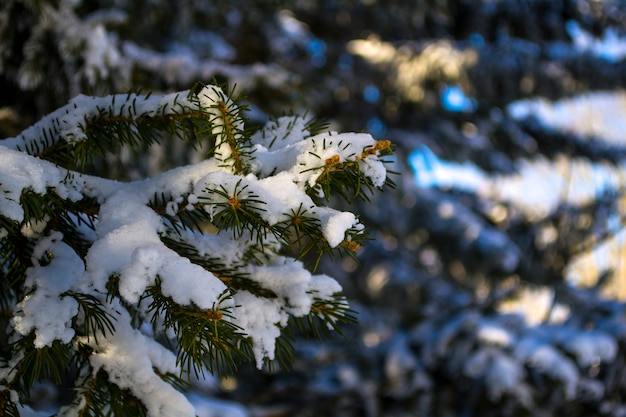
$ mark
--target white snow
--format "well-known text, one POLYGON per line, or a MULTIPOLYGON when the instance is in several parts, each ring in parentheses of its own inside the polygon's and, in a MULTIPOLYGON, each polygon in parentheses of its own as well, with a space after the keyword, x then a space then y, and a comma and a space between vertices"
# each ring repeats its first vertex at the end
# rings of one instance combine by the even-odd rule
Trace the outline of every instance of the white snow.
POLYGON ((85 63, 85 74, 90 85, 95 86, 99 79, 105 79, 109 76, 108 72, 108 68, 115 68, 122 64, 123 59, 118 49, 115 41, 107 31, 102 24, 97 24, 91 32, 90 36, 86 38, 85 63))
POLYGON ((311 279, 311 275, 303 266, 301 262, 292 260, 285 260, 285 264, 253 267, 251 271, 251 278, 260 283, 266 288, 270 288, 280 297, 284 299, 285 304, 284 309, 291 314, 295 316, 307 315, 310 310, 312 302, 310 295, 307 294, 308 284, 311 279))
POLYGON ((455 189, 476 193, 489 200, 511 204, 521 211, 527 218, 536 220, 544 218, 555 211, 561 204, 566 203, 579 206, 591 202, 605 191, 617 189, 626 179, 626 171, 621 167, 616 167, 608 163, 594 163, 584 159, 574 159, 561 155, 552 160, 541 157, 530 160, 522 159, 517 162, 517 173, 502 175, 495 174, 490 176, 471 163, 457 163, 441 160, 425 146, 411 153, 409 161, 415 173, 415 183, 422 188, 434 187, 444 189, 455 189))
POLYGON ((237 319, 237 324, 242 327, 245 334, 249 335, 253 343, 253 352, 258 370, 262 368, 265 358, 272 360, 275 358, 275 340, 280 336, 281 332, 280 327, 287 324, 288 316, 287 312, 282 308, 282 303, 278 300, 258 297, 246 291, 240 291, 235 294, 234 299, 235 303, 234 314, 237 319))
POLYGON ((251 138, 252 142, 259 145, 264 148, 276 150, 281 149, 299 142, 304 138, 310 137, 310 133, 306 128, 307 118, 296 116, 284 116, 270 122, 253 134, 251 138))
POLYGON ((518 398, 522 404, 529 405, 531 398, 523 381, 525 376, 525 372, 521 364, 514 359, 498 352, 493 356, 491 364, 486 373, 485 379, 489 395, 493 401, 497 401, 506 393, 512 394, 518 398))
POLYGON ((309 292, 316 298, 322 299, 326 299, 330 298, 333 294, 338 293, 343 289, 338 282, 333 278, 323 274, 321 275, 314 275, 309 283, 309 292))
POLYGON ((8 138, 3 140, 2 145, 10 149, 23 150, 37 144, 40 148, 43 144, 43 138, 48 137, 48 147, 63 140, 71 142, 87 140, 85 122, 97 117, 116 116, 124 115, 131 119, 143 116, 151 116, 159 114, 174 114, 181 111, 182 107, 197 108, 197 105, 188 99, 189 91, 183 91, 162 96, 140 96, 133 94, 122 94, 97 97, 78 95, 67 104, 44 117, 38 122, 32 125, 15 138, 8 138))
POLYGON ((243 89, 253 88, 259 80, 270 87, 281 88, 290 83, 296 82, 298 78, 277 64, 256 63, 251 65, 236 65, 217 59, 202 59, 195 51, 190 48, 171 50, 162 53, 142 47, 131 41, 124 41, 121 46, 125 58, 138 68, 156 73, 164 76, 169 85, 188 85, 198 80, 209 80, 220 74, 226 74, 231 83, 243 89))
POLYGON ((598 365, 602 362, 609 363, 615 359, 618 351, 617 343, 613 337, 606 333, 597 330, 582 333, 568 332, 561 338, 561 342, 565 350, 571 353, 575 356, 578 363, 581 367, 586 367, 598 365))
MULTIPOLYGON (((516 199, 526 208, 535 207, 534 212, 537 217, 550 212, 561 202, 576 204, 588 203, 600 193, 608 191, 621 192, 626 178, 625 164, 592 163, 585 160, 569 160, 563 156, 551 162, 543 160, 536 164, 527 164, 520 172, 520 176, 516 182, 508 182, 508 191, 525 197, 516 199)), ((626 94, 622 92, 606 92, 600 91, 552 102, 540 98, 518 101, 510 104, 507 109, 512 118, 523 119, 532 115, 547 127, 578 135, 581 139, 592 138, 617 146, 623 146, 626 126, 626 94)), ((609 298, 624 300, 626 296, 626 288, 621 284, 626 273, 623 264, 624 233, 620 226, 607 224, 607 229, 611 232, 607 239, 574 257, 565 269, 567 280, 575 286, 590 287, 596 284, 600 275, 609 270, 614 270, 614 275, 602 288, 602 294, 609 298)), ((588 47, 594 49, 597 45, 589 40, 588 47)), ((580 30, 574 25, 570 25, 570 30, 580 30)), ((504 187, 506 180, 499 184, 504 187)))
MULTIPOLYGON (((626 180, 626 172, 623 165, 614 165, 607 163, 594 163, 582 158, 576 159, 560 155, 551 160, 541 157, 530 160, 520 160, 516 162, 517 173, 508 175, 488 175, 473 164, 451 162, 440 159, 427 147, 423 146, 410 153, 409 162, 415 173, 415 182, 421 187, 451 188, 476 193, 493 201, 509 203, 519 209, 530 219, 540 219, 550 214, 561 204, 583 205, 590 202, 603 192, 620 189, 626 180)), ((618 145, 624 144, 626 104, 626 94, 619 92, 595 92, 552 103, 542 98, 512 102, 506 110, 514 119, 523 119, 533 115, 548 127, 586 137, 593 137, 618 145)))
POLYGON ((577 386, 580 376, 577 368, 573 361, 561 353, 553 346, 528 336, 520 341, 515 348, 515 355, 525 362, 531 367, 547 375, 560 381, 565 386, 565 394, 568 399, 574 398, 577 386))
POLYGON ((568 21, 566 24, 566 29, 577 49, 583 52, 589 52, 610 62, 620 62, 626 55, 626 39, 619 37, 616 29, 612 28, 607 28, 602 39, 598 39, 580 27, 576 21, 568 21))
POLYGON ((532 161, 522 160, 518 163, 518 174, 508 176, 496 176, 489 183, 489 187, 479 192, 484 195, 498 201, 505 201, 513 204, 524 212, 530 219, 541 219, 552 213, 560 204, 567 203, 578 206, 591 202, 605 191, 617 189, 622 182, 626 179, 624 171, 607 163, 593 163, 585 159, 573 159, 563 156, 558 156, 553 162, 540 157, 532 161))
MULTIPOLYGON (((385 183, 386 169, 378 157, 378 150, 370 151, 377 143, 369 134, 331 132, 310 137, 305 118, 284 117, 270 123, 253 137, 254 157, 250 162, 254 173, 244 176, 235 174, 228 158, 233 152, 226 140, 217 144, 220 155, 143 180, 126 183, 71 172, 25 153, 42 147, 42 132, 46 132, 49 147, 63 140, 71 142, 88 140, 85 122, 96 116, 125 116, 131 119, 147 115, 166 114, 201 108, 211 114, 215 135, 224 135, 232 127, 244 129, 243 119, 235 117, 227 121, 215 103, 223 102, 231 115, 237 116, 239 111, 219 87, 209 86, 202 90, 198 104, 187 97, 188 92, 146 97, 131 95, 96 97, 79 96, 14 138, 4 140, 0 152, 0 215, 19 223, 22 234, 35 242, 31 268, 27 270, 26 288, 30 292, 16 305, 11 326, 19 336, 35 333, 35 348, 50 346, 55 340, 67 344, 78 341, 94 349, 89 358, 94 373, 103 368, 113 383, 128 389, 146 405, 150 416, 193 416, 198 412, 183 395, 156 374, 179 373, 175 354, 155 341, 162 317, 155 317, 156 328, 147 330, 142 320, 149 321, 145 297, 148 289, 158 283, 163 294, 178 304, 202 309, 229 308, 233 321, 252 342, 252 348, 257 366, 275 358, 275 344, 290 316, 306 316, 314 302, 334 301, 341 288, 340 283, 325 275, 311 275, 300 261, 278 255, 281 241, 271 233, 255 236, 247 229, 238 237, 207 224, 206 232, 187 230, 177 234, 160 214, 148 205, 157 194, 166 198, 164 210, 171 219, 184 210, 196 210, 199 204, 211 215, 232 197, 252 199, 260 220, 270 226, 288 221, 293 213, 302 212, 318 221, 321 235, 332 248, 364 229, 354 214, 317 206, 307 192, 320 193, 317 181, 337 164, 355 164, 378 187, 385 183), (91 244, 83 260, 63 239, 63 235, 53 231, 44 237, 50 219, 25 219, 20 197, 27 191, 37 194, 55 193, 61 198, 77 201, 85 197, 95 198, 100 205, 98 214, 93 220, 94 230, 80 224, 76 229, 91 244), (233 291, 233 298, 223 297, 228 288, 221 279, 168 247, 161 241, 165 235, 193 247, 198 255, 218 260, 227 268, 248 276, 262 287, 275 293, 277 298, 262 298, 244 290, 233 291), (115 332, 77 337, 72 326, 78 311, 78 301, 64 293, 70 291, 92 295, 101 300, 114 319, 115 332), (265 248, 257 263, 244 263, 246 256, 260 242, 265 248), (118 280, 119 298, 105 299, 108 281, 113 277, 118 280), (139 324, 130 318, 127 304, 139 312, 139 324), (223 190, 227 196, 219 196, 214 190, 223 190)), ((93 39, 92 63, 106 58, 106 39, 93 39)), ((71 218, 84 223, 85 219, 73 214, 71 218)), ((230 410, 237 416, 244 410, 230 410)))
POLYGON ((314 215, 314 209, 315 205, 312 199, 300 188, 293 182, 293 176, 286 172, 282 172, 270 177, 259 180, 256 184, 259 188, 259 192, 263 194, 263 199, 266 204, 262 207, 267 211, 263 213, 264 219, 270 224, 275 224, 281 221, 288 220, 288 215, 292 211, 297 212, 299 208, 309 211, 309 214, 314 215))
POLYGON ((482 341, 492 345, 503 346, 508 346, 512 345, 515 340, 514 336, 511 333, 501 326, 497 324, 487 323, 481 323, 478 332, 478 339, 482 341))
POLYGON ((37 349, 52 345, 56 339, 64 343, 70 343, 75 334, 71 326, 72 319, 78 312, 78 302, 70 296, 62 296, 63 293, 72 289, 82 277, 84 270, 84 263, 71 247, 61 241, 62 235, 57 232, 40 240, 34 248, 32 260, 33 264, 26 272, 27 276, 25 286, 27 290, 32 290, 16 307, 12 321, 14 329, 24 337, 34 330, 35 334, 34 344, 37 349), (49 263, 42 264, 42 259, 49 263))
POLYGON ((509 104, 506 109, 508 114, 515 119, 521 120, 531 116, 537 118, 540 122, 548 127, 561 131, 572 133, 585 137, 595 137, 606 142, 616 144, 624 144, 625 138, 623 134, 626 124, 624 116, 626 112, 626 93, 619 91, 597 91, 553 102, 543 98, 539 98, 515 101, 509 104))
POLYGON ((330 247, 337 247, 344 239, 346 231, 357 224, 357 219, 353 213, 345 212, 339 212, 336 210, 329 208, 320 208, 315 210, 317 212, 322 225, 322 232, 330 247))
POLYGON ((20 223, 24 218, 24 212, 20 202, 21 193, 28 191, 38 194, 45 194, 48 187, 53 188, 62 197, 75 201, 81 199, 80 188, 76 181, 68 184, 64 180, 66 176, 66 171, 46 161, 30 157, 21 152, 10 150, 5 147, 6 140, 0 146, 0 215, 20 223))
POLYGON ((514 358, 508 356, 498 349, 491 347, 487 347, 479 350, 471 355, 464 364, 463 372, 468 376, 475 379, 484 378, 487 391, 492 401, 499 401, 504 394, 517 394, 525 402, 525 394, 523 386, 523 380, 525 376, 525 372, 521 363, 514 358))
POLYGON ((427 146, 421 146, 409 154, 409 163, 415 174, 415 180, 418 186, 423 188, 436 187, 444 189, 451 188, 470 191, 486 188, 488 180, 487 175, 472 163, 465 163, 459 164, 446 161, 439 159, 427 146))
POLYGON ((111 335, 99 335, 97 341, 93 338, 81 338, 81 342, 87 344, 95 351, 88 357, 94 373, 103 368, 108 373, 110 381, 124 389, 128 389, 146 406, 148 413, 151 417, 189 416, 195 417, 195 409, 189 402, 184 395, 176 390, 155 373, 155 369, 164 374, 169 373, 179 374, 180 370, 176 367, 176 359, 173 353, 152 339, 147 337, 131 326, 131 319, 126 310, 119 305, 112 305, 116 315, 115 332, 111 335))
POLYGON ((115 274, 119 275, 120 281, 119 288, 121 296, 128 302, 137 303, 147 287, 154 285, 158 276, 161 280, 161 288, 164 294, 172 297, 178 304, 187 305, 193 303, 201 308, 208 309, 218 302, 219 295, 226 289, 225 285, 211 273, 181 257, 162 243, 158 234, 165 231, 161 218, 141 198, 140 194, 121 191, 112 196, 100 208, 99 222, 95 232, 101 237, 91 248, 87 256, 88 270, 92 284, 97 290, 104 291, 108 278, 115 274))

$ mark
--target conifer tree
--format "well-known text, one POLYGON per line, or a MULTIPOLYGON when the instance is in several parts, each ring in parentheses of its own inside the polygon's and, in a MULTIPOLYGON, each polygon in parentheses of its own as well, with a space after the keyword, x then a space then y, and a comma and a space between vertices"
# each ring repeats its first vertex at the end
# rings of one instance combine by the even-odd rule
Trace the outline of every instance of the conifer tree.
POLYGON ((275 361, 282 365, 289 363, 291 346, 285 332, 292 324, 306 331, 323 332, 355 319, 337 282, 329 276, 308 271, 304 264, 305 255, 314 262, 324 255, 354 255, 365 235, 364 227, 353 213, 336 210, 327 206, 335 194, 349 200, 390 184, 382 157, 392 152, 389 141, 376 141, 369 134, 322 132, 320 124, 299 116, 283 116, 253 131, 246 124, 244 100, 230 89, 209 85, 183 92, 159 96, 132 94, 97 97, 80 95, 18 135, 0 142, 0 299, 7 336, 0 339, 0 415, 26 415, 30 410, 25 403, 34 384, 41 380, 70 383, 76 395, 60 408, 57 415, 88 416, 195 416, 195 411, 181 389, 187 378, 229 372, 248 360, 260 368, 275 361), (122 182, 96 175, 98 160, 125 147, 136 150, 173 137, 190 143, 206 156, 202 161, 138 181, 122 182))

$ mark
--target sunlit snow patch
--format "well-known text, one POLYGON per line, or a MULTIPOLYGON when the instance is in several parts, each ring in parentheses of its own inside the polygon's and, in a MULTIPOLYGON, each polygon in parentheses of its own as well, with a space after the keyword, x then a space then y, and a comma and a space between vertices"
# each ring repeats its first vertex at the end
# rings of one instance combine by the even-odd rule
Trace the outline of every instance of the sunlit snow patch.
POLYGON ((460 164, 439 159, 427 146, 421 145, 409 154, 408 161, 414 172, 417 185, 423 188, 451 188, 473 192, 485 186, 488 179, 485 173, 473 164, 469 163, 460 164))
POLYGON ((554 291, 551 287, 543 286, 534 287, 526 286, 521 288, 515 299, 506 300, 497 307, 499 312, 505 314, 509 313, 522 315, 528 324, 535 326, 544 323, 548 323, 561 324, 570 316, 570 311, 568 307, 559 303, 555 303, 555 296, 554 291))
MULTIPOLYGON (((533 116, 546 127, 577 135, 582 138, 593 137, 611 144, 621 146, 626 145, 626 92, 596 92, 558 101, 553 103, 544 99, 524 100, 511 103, 507 109, 510 116, 520 120, 533 116)), ((612 273, 601 289, 605 297, 626 300, 626 264, 623 260, 626 249, 625 230, 620 230, 619 217, 625 208, 623 201, 616 216, 617 223, 606 239, 593 245, 589 245, 589 249, 573 258, 566 268, 566 276, 569 282, 576 286, 587 287, 594 287, 602 275, 608 272, 612 273)), ((620 192, 626 182, 626 173, 624 165, 599 164, 581 160, 577 162, 562 166, 562 186, 567 184, 567 192, 561 194, 568 197, 568 202, 581 203, 590 202, 596 193, 609 190, 620 192)), ((540 184, 547 185, 546 175, 542 173, 543 180, 540 184)))
POLYGON ((580 205, 588 203, 607 190, 616 190, 626 182, 626 174, 622 168, 606 163, 593 163, 584 159, 573 159, 563 156, 558 157, 553 161, 541 157, 534 160, 518 160, 516 173, 503 175, 489 175, 471 163, 457 163, 439 159, 428 147, 421 145, 409 155, 409 163, 415 174, 415 182, 419 187, 428 188, 452 189, 475 193, 490 200, 510 204, 517 208, 530 220, 537 220, 545 217, 552 213, 562 204, 580 205))
MULTIPOLYGON (((490 175, 471 163, 458 163, 439 159, 427 146, 420 146, 410 154, 408 162, 414 171, 417 186, 423 188, 453 189, 475 194, 495 203, 502 203, 513 207, 529 221, 537 222, 553 213, 563 204, 578 206, 589 204, 606 192, 619 192, 626 182, 626 171, 624 167, 606 163, 595 163, 582 158, 572 159, 563 155, 552 160, 542 157, 531 160, 518 160, 516 173, 504 175, 490 175)), ((590 246, 588 250, 573 258, 566 268, 565 273, 567 280, 574 286, 593 287, 604 273, 611 270, 614 274, 603 284, 603 295, 615 299, 626 300, 626 264, 623 260, 626 252, 626 232, 621 231, 618 219, 612 233, 607 239, 590 246)), ((538 322, 543 319, 535 317, 529 320, 538 322)))
POLYGON ((570 21, 566 23, 566 29, 572 40, 576 49, 583 52, 588 52, 608 61, 615 62, 622 60, 626 54, 626 39, 619 37, 617 31, 613 28, 607 28, 602 39, 595 38, 593 35, 582 29, 578 23, 574 21, 570 21))
POLYGON ((532 116, 547 127, 585 137, 594 137, 616 145, 626 143, 626 116, 626 92, 595 92, 553 102, 542 98, 516 101, 507 106, 507 113, 516 120, 522 120, 532 116))

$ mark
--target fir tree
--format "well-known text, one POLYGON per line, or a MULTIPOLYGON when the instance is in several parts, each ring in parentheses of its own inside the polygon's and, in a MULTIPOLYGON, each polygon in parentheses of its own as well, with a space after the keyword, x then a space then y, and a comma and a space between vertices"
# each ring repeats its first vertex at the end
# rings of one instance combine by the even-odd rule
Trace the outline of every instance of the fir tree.
POLYGON ((354 214, 327 207, 333 194, 351 200, 390 183, 382 157, 391 152, 389 141, 376 141, 368 134, 321 132, 319 124, 300 116, 283 116, 254 131, 246 126, 244 102, 230 90, 209 84, 184 92, 160 96, 131 94, 97 97, 79 96, 0 146, 0 249, 3 323, 9 335, 1 340, 0 415, 15 416, 30 409, 24 403, 36 381, 72 382, 75 397, 60 409, 58 415, 101 416, 192 416, 196 413, 180 388, 188 378, 228 372, 251 360, 260 368, 275 361, 284 366, 289 362, 291 348, 285 330, 292 323, 317 333, 355 319, 337 282, 328 276, 310 272, 304 265, 305 254, 315 262, 323 255, 352 255, 364 238, 364 227, 354 214), (93 174, 99 160, 124 148, 137 150, 173 137, 189 142, 206 155, 199 163, 172 169, 154 177, 132 182, 120 182, 93 174))

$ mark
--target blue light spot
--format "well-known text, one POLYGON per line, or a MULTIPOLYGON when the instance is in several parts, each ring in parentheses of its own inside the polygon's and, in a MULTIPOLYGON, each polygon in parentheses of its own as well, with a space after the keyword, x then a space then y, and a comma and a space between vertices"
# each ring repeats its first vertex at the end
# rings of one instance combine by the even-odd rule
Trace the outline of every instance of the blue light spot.
POLYGON ((320 39, 313 39, 308 43, 307 47, 308 51, 311 55, 321 55, 325 54, 326 50, 326 42, 320 39))
POLYGON ((472 33, 469 38, 470 44, 474 47, 478 49, 482 48, 485 44, 485 42, 483 36, 477 33, 472 33))
POLYGON ((380 98, 380 92, 378 88, 373 85, 369 85, 364 88, 363 92, 363 96, 366 101, 370 103, 376 103, 380 98))
POLYGON ((345 53, 340 55, 338 59, 337 64, 340 70, 347 71, 351 70, 353 67, 353 58, 348 54, 345 53))
POLYGON ((325 54, 327 47, 326 43, 320 39, 312 39, 307 45, 307 49, 310 56, 310 61, 313 66, 317 68, 323 67, 327 62, 325 54))
POLYGON ((370 134, 375 137, 381 137, 385 135, 387 131, 385 124, 377 117, 372 117, 367 122, 366 127, 370 134))
POLYGON ((448 111, 453 112, 472 112, 476 110, 477 104, 475 99, 466 97, 462 89, 457 86, 447 86, 441 89, 440 96, 443 108, 448 111))

